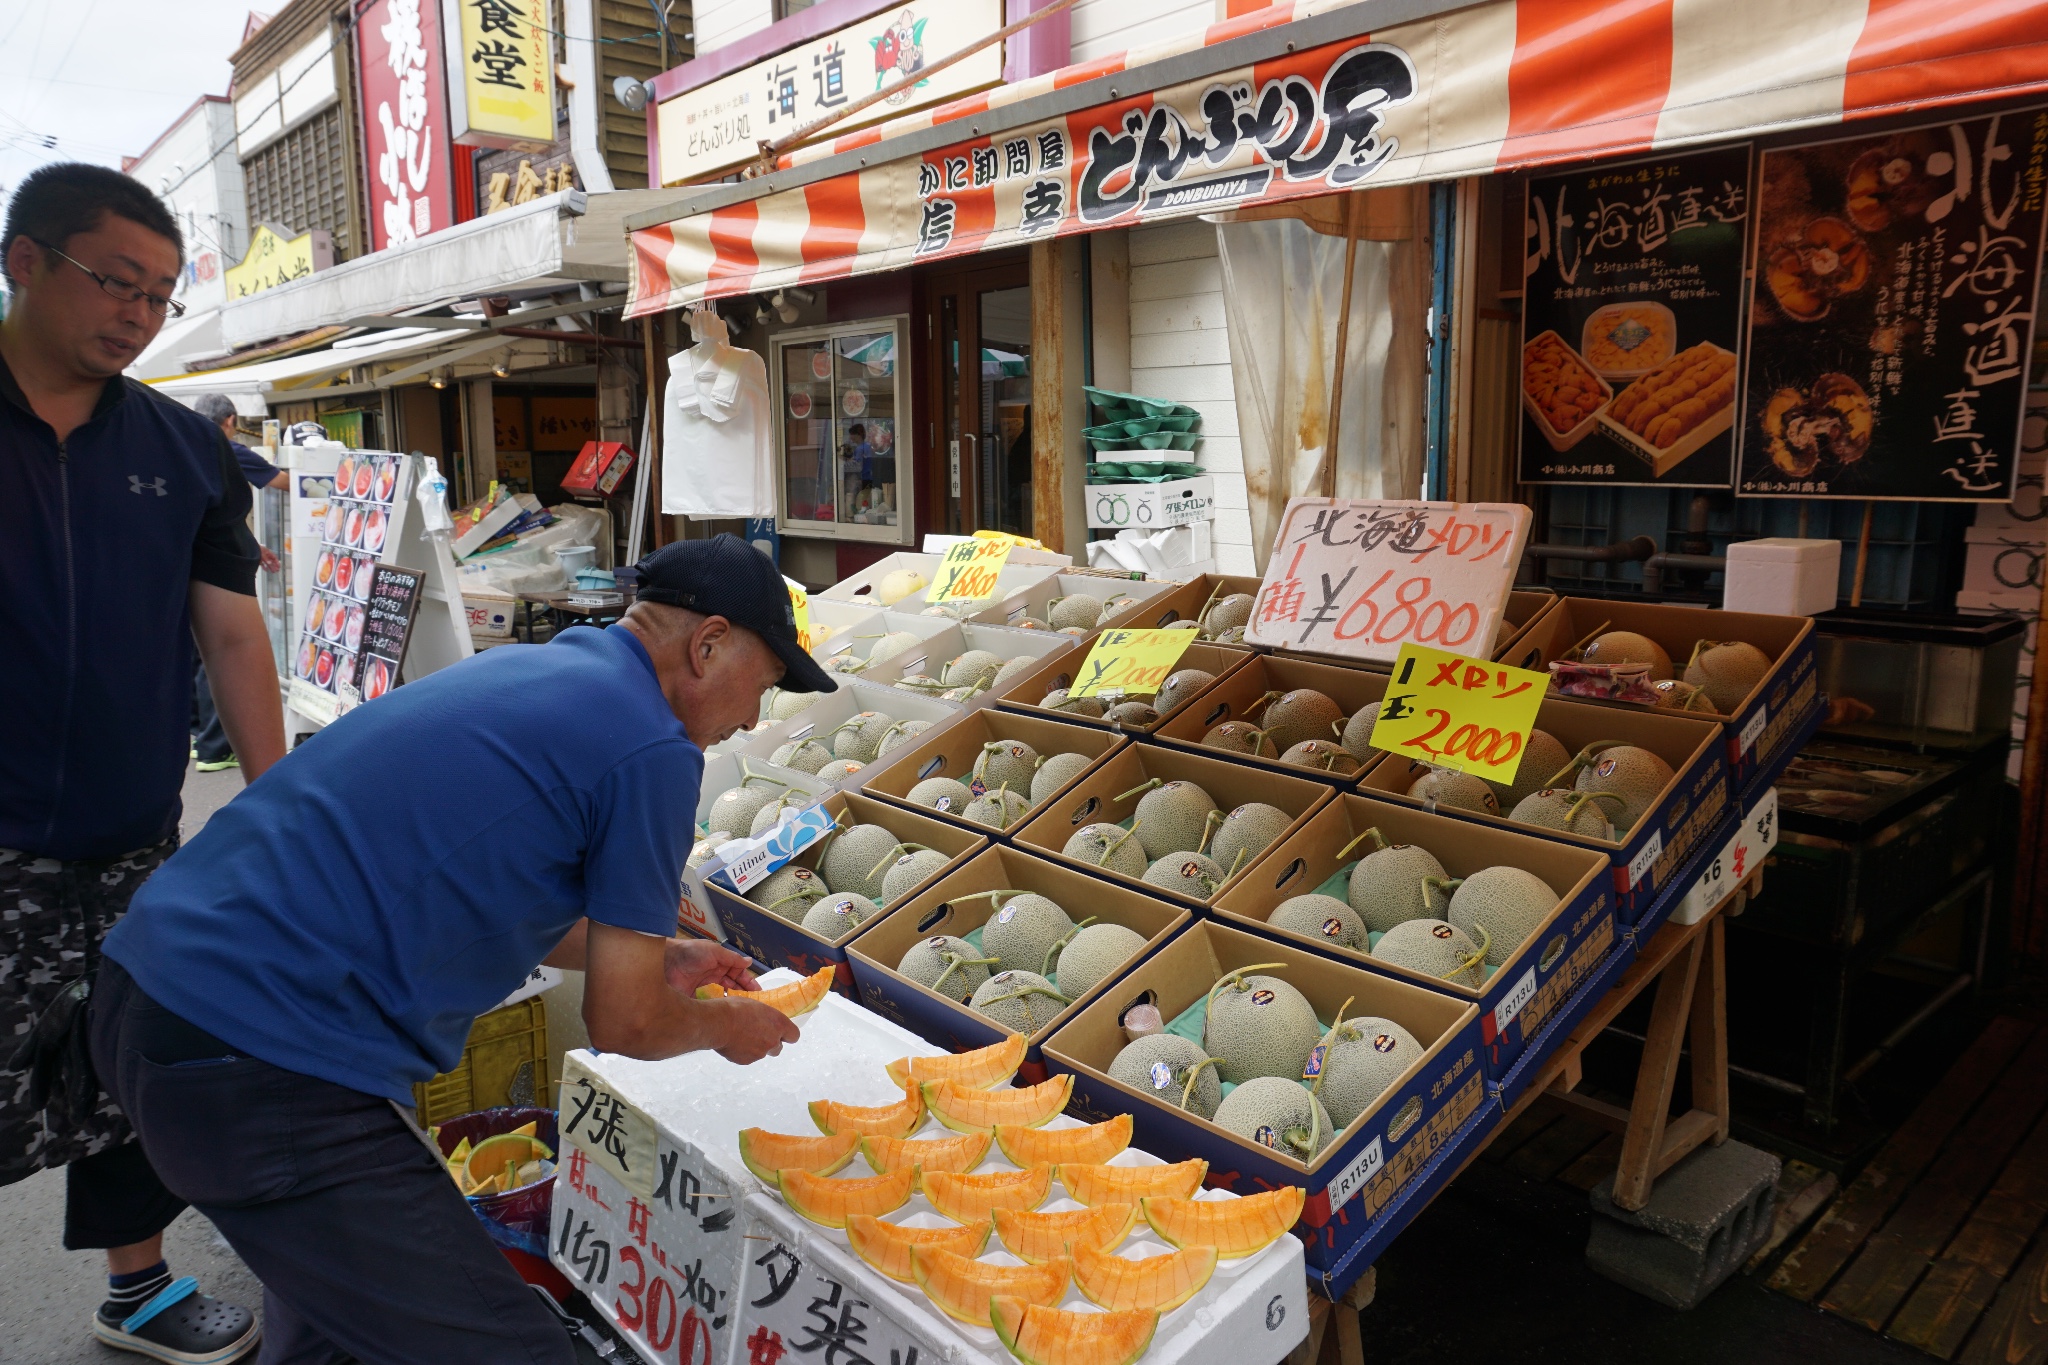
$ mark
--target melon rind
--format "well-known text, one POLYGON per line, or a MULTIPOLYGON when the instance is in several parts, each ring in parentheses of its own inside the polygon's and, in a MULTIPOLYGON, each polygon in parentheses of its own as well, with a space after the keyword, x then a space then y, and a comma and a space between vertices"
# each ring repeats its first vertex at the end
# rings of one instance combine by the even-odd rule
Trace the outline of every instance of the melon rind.
POLYGON ((778 1171, 778 1186, 786 1204, 806 1219, 821 1226, 843 1230, 849 1215, 864 1213, 878 1216, 900 1209, 912 1196, 916 1173, 914 1169, 865 1178, 845 1179, 813 1175, 799 1170, 778 1171))
POLYGON ((1066 1258, 1040 1265, 1005 1266, 977 1260, 937 1248, 913 1247, 911 1257, 914 1280, 936 1306, 957 1320, 979 1326, 990 1322, 990 1300, 997 1292, 1034 1306, 1048 1307, 1063 1298, 1071 1275, 1066 1258))
POLYGON ((812 1101, 808 1108, 815 1124, 827 1135, 851 1131, 864 1136, 908 1137, 922 1125, 924 1117, 924 1101, 920 1090, 906 1089, 904 1098, 896 1104, 876 1107, 853 1106, 834 1101, 812 1101))
POLYGON ((778 1185, 777 1173, 784 1169, 800 1169, 819 1176, 834 1175, 850 1163, 860 1146, 860 1135, 852 1132, 818 1137, 779 1134, 756 1127, 741 1130, 738 1135, 738 1148, 744 1164, 758 1177, 770 1185, 778 1185))
POLYGON ((1004 1248, 1025 1261, 1036 1264, 1051 1261, 1067 1254, 1070 1247, 1110 1251, 1123 1241, 1137 1221, 1136 1204, 1112 1203, 1083 1209, 1048 1212, 999 1208, 990 1210, 995 1233, 1004 1248))
POLYGON ((1063 1164, 1055 1169, 1055 1177, 1068 1194, 1078 1202, 1091 1207, 1109 1203, 1136 1202, 1148 1196, 1190 1197, 1199 1189, 1208 1169, 1207 1160, 1193 1158, 1182 1162, 1148 1166, 1121 1166, 1109 1164, 1063 1164))
POLYGON ((997 1123, 1039 1127, 1063 1111, 1072 1093, 1073 1076, 1069 1073, 1034 1086, 995 1091, 966 1088, 949 1081, 926 1082, 922 1089, 925 1104, 941 1123, 956 1132, 992 1132, 997 1123))
POLYGON ((991 1230, 989 1222, 944 1228, 909 1227, 890 1223, 874 1215, 849 1215, 845 1230, 850 1248, 875 1271, 904 1284, 914 1283, 910 1251, 914 1245, 934 1246, 964 1256, 979 1256, 987 1245, 991 1230))
POLYGON ((987 1219, 996 1208, 1034 1210, 1044 1203, 1051 1191, 1053 1167, 1040 1166, 1021 1171, 995 1171, 979 1174, 964 1174, 936 1171, 925 1172, 922 1183, 924 1196, 936 1211, 955 1222, 964 1224, 987 1219))
POLYGON ((958 1173, 971 1171, 986 1159, 990 1142, 984 1135, 962 1134, 943 1138, 913 1139, 858 1135, 859 1153, 876 1173, 886 1173, 915 1167, 926 1176, 940 1172, 958 1173))
POLYGON ((1151 1196, 1140 1200, 1140 1212, 1154 1232, 1174 1247, 1211 1246, 1226 1260, 1248 1258, 1285 1235, 1301 1216, 1307 1193, 1301 1186, 1288 1187, 1236 1199, 1204 1200, 1151 1196))
POLYGON ((963 1087, 989 1089, 1007 1084, 1023 1061, 1027 1050, 1026 1040, 1012 1034, 996 1044, 963 1053, 901 1058, 887 1064, 885 1069, 892 1080, 906 1088, 929 1081, 950 1080, 963 1087))
POLYGON ((999 1295, 991 1297, 989 1322, 1006 1349, 1025 1365, 1132 1365, 1147 1353, 1160 1318, 1156 1310, 1117 1312, 1077 1312, 1031 1305, 1016 1297, 999 1295))
POLYGON ((753 1000, 768 1005, 789 1017, 794 1018, 816 1007, 830 990, 835 970, 833 966, 827 965, 800 981, 760 991, 721 989, 716 994, 726 998, 753 1000))
POLYGON ((1165 1312, 1183 1305, 1208 1284, 1221 1257, 1216 1247, 1189 1247, 1159 1256, 1138 1259, 1119 1256, 1110 1251, 1076 1243, 1070 1255, 1074 1286, 1090 1301, 1109 1311, 1155 1310, 1165 1312))
POLYGON ((1133 1138, 1134 1122, 1131 1114, 1121 1114, 1110 1120, 1095 1124, 1064 1128, 1017 1126, 999 1123, 994 1129, 994 1141, 1005 1157, 1020 1168, 1044 1164, 1103 1164, 1128 1148, 1133 1138))

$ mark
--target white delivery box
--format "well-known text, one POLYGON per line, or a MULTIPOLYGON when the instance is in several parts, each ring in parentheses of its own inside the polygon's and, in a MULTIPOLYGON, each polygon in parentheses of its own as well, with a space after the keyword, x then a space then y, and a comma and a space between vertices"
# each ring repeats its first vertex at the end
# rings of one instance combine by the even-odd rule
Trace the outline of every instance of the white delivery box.
POLYGON ((1805 617, 1834 609, 1838 598, 1842 544, 1837 540, 1776 537, 1730 543, 1726 554, 1724 609, 1739 611, 1805 617))
POLYGON ((1216 505, 1215 486, 1212 476, 1200 475, 1184 479, 1155 483, 1096 484, 1085 487, 1087 522, 1089 529, 1146 530, 1180 526, 1213 519, 1216 505))

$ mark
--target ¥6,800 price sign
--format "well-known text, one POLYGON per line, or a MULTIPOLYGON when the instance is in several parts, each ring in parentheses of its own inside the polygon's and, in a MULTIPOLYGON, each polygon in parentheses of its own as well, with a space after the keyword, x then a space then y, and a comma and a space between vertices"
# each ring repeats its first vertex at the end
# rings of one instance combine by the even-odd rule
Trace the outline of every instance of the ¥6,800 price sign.
POLYGON ((957 601, 987 600, 995 595, 998 576, 1014 547, 1014 542, 983 539, 971 539, 949 545, 926 599, 935 604, 957 601))
POLYGON ((1155 696, 1197 633, 1190 629, 1112 630, 1103 631, 1077 671, 1076 679, 1069 691, 1070 696, 1091 696, 1119 692, 1131 697, 1155 696))
POLYGON ((1513 782, 1549 682, 1548 674, 1488 663, 1412 644, 1401 647, 1369 741, 1373 746, 1409 758, 1463 771, 1496 782, 1513 782))

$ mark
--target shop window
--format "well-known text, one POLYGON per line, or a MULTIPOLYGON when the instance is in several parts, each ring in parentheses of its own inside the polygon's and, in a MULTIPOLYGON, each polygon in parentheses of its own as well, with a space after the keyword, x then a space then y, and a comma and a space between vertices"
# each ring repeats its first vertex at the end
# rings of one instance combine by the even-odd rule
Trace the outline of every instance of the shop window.
POLYGON ((772 341, 771 386, 777 401, 782 522, 785 532, 893 542, 902 542, 908 525, 913 467, 907 451, 899 450, 899 414, 908 412, 907 320, 892 318, 781 333, 772 341))
POLYGON ((773 0, 773 14, 776 21, 784 20, 812 7, 816 0, 773 0))
POLYGON ((351 191, 342 117, 338 107, 319 114, 281 137, 243 163, 245 193, 250 222, 283 225, 296 234, 322 228, 331 234, 337 262, 359 254, 349 229, 351 191))

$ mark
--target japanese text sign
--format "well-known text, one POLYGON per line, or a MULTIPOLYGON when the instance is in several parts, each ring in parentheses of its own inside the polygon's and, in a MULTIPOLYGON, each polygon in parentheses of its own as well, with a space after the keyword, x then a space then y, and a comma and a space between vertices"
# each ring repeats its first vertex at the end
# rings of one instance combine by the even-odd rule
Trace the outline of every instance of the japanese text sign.
POLYGON ((655 1185, 655 1127, 653 1120, 615 1093, 607 1084, 594 1076, 577 1055, 566 1057, 560 1093, 559 1131, 562 1144, 575 1146, 643 1201, 652 1197, 655 1185))
POLYGON ((451 134, 456 144, 526 151, 545 151, 556 139, 553 67, 546 0, 441 0, 446 41, 451 134))
POLYGON ((813 634, 807 591, 802 585, 785 576, 784 580, 791 603, 793 620, 801 648, 808 651, 818 643, 820 637, 813 634))
POLYGON ((241 299, 327 268, 334 264, 331 237, 326 231, 312 231, 288 240, 280 236, 267 225, 259 224, 252 233, 249 248, 239 264, 227 268, 224 273, 226 295, 230 299, 241 299))
POLYGON ((1111 629, 1103 631, 1079 668, 1069 696, 1084 697, 1119 692, 1131 697, 1154 696, 1198 632, 1188 629, 1111 629))
POLYGON ((1401 647, 1370 738, 1371 746, 1419 761, 1455 769, 1499 783, 1513 782, 1549 682, 1547 674, 1472 659, 1409 643, 1401 647))
POLYGON ((445 107, 445 63, 440 60, 440 27, 433 0, 377 0, 357 18, 363 136, 370 181, 370 246, 376 252, 451 225, 453 218, 453 182, 445 107))
POLYGON ((987 600, 995 594, 998 577, 1014 547, 1011 542, 980 539, 970 539, 949 546, 927 594, 927 600, 935 604, 959 601, 987 600))
POLYGON ((1531 511, 1523 505, 1295 498, 1288 503, 1246 634, 1250 644, 1390 662, 1410 642, 1480 659, 1490 656, 1528 533, 1531 511))

